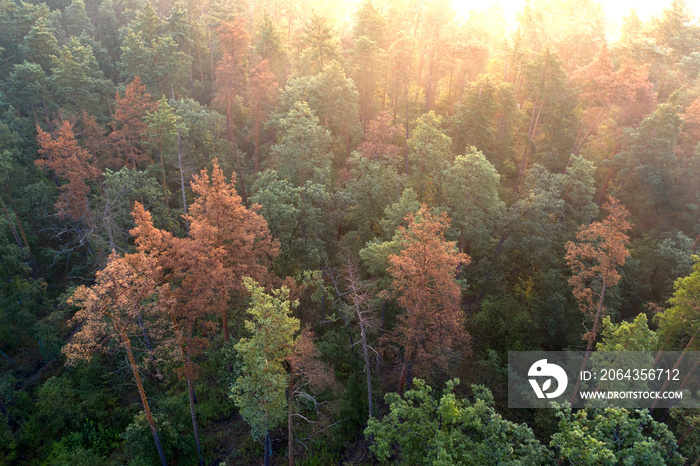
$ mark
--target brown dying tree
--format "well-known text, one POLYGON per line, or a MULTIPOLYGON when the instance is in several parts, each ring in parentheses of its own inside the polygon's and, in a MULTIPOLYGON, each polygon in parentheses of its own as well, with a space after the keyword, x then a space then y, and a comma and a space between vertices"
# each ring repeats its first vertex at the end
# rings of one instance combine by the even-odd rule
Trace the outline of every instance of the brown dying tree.
MULTIPOLYGON (((264 285, 269 284, 271 279, 269 271, 272 262, 279 252, 279 243, 272 238, 266 220, 256 211, 259 206, 255 205, 250 209, 246 208, 235 189, 235 174, 232 174, 231 182, 227 182, 217 160, 213 160, 211 179, 206 169, 193 177, 192 189, 198 196, 197 200, 191 205, 189 218, 194 229, 191 233, 194 239, 208 240, 211 248, 221 248, 223 265, 228 273, 228 284, 231 291, 244 292, 243 277, 250 277, 264 285)), ((226 298, 217 304, 215 311, 222 319, 225 342, 229 340, 229 335, 226 298)))
POLYGON ((403 358, 398 393, 402 393, 408 377, 410 383, 412 368, 414 364, 423 371, 433 367, 445 367, 451 351, 468 342, 469 337, 464 328, 464 315, 461 306, 461 291, 456 281, 457 267, 461 264, 469 264, 470 256, 458 252, 455 243, 445 240, 444 233, 450 222, 446 213, 432 215, 425 203, 416 214, 411 213, 406 217, 408 228, 400 227, 397 234, 401 253, 389 255, 388 273, 392 276, 391 294, 405 311, 398 319, 398 325, 389 338, 392 343, 403 347, 403 358))
POLYGON ((178 238, 154 226, 150 215, 138 201, 133 210, 136 226, 130 233, 135 236, 138 250, 143 254, 149 254, 156 258, 159 274, 156 280, 162 288, 160 303, 163 315, 169 320, 172 331, 164 340, 164 345, 171 348, 171 360, 181 365, 175 371, 187 384, 193 428, 200 465, 204 463, 195 408, 194 380, 198 377, 198 367, 194 359, 208 344, 207 335, 213 333, 213 324, 205 317, 226 303, 230 286, 230 275, 223 265, 223 248, 214 246, 212 227, 201 221, 192 221, 188 238, 178 238))
MULTIPOLYGON (((108 349, 110 341, 126 351, 128 360, 147 420, 162 464, 167 464, 163 449, 160 442, 139 371, 140 367, 134 356, 134 347, 135 337, 143 335, 143 318, 154 317, 157 322, 158 300, 153 298, 158 294, 158 287, 154 277, 158 273, 159 267, 154 258, 144 254, 132 254, 121 258, 112 253, 105 268, 96 274, 95 284, 91 287, 79 286, 67 303, 77 305, 80 309, 71 320, 71 324, 77 325, 79 330, 62 350, 66 356, 68 365, 74 365, 83 360, 89 360, 95 351, 108 349)), ((149 332, 163 333, 163 325, 156 325, 149 326, 149 332)))
MULTIPOLYGON (((607 288, 617 285, 621 277, 618 268, 624 265, 626 259, 630 254, 626 247, 629 242, 629 238, 626 233, 632 226, 627 219, 629 214, 626 208, 611 196, 603 207, 609 214, 604 220, 581 226, 577 232, 577 242, 567 242, 567 253, 565 258, 573 274, 569 281, 573 288, 573 294, 586 320, 592 320, 592 330, 584 334, 583 339, 588 342, 581 370, 584 370, 595 342, 601 319, 605 310, 604 301, 607 288)), ((571 400, 572 405, 582 382, 578 378, 571 400)))
POLYGON ((395 143, 403 139, 404 127, 400 124, 393 125, 391 121, 391 115, 385 111, 380 114, 377 118, 369 122, 363 142, 359 145, 359 150, 362 155, 371 159, 379 159, 384 158, 397 163, 405 149, 395 143))
POLYGON ((152 101, 150 94, 145 91, 145 87, 137 75, 127 87, 122 98, 117 91, 115 105, 114 118, 110 123, 112 130, 108 138, 115 152, 115 157, 107 164, 116 168, 123 166, 131 168, 142 167, 149 162, 149 157, 143 149, 141 141, 145 140, 145 136, 148 126, 144 119, 148 112, 153 112, 156 107, 156 103, 152 101))
POLYGON ((323 424, 328 424, 321 414, 321 405, 313 395, 326 389, 333 389, 337 391, 338 387, 331 367, 320 359, 320 353, 314 343, 314 334, 307 326, 295 340, 292 350, 286 358, 289 368, 289 386, 287 391, 288 399, 288 466, 294 466, 294 418, 299 418, 315 427, 318 422, 313 422, 296 410, 295 399, 302 399, 313 406, 317 416, 323 424))
POLYGON ((87 198, 90 189, 86 182, 97 180, 100 174, 99 170, 93 163, 93 156, 80 146, 78 144, 73 131, 73 126, 68 120, 64 120, 56 131, 51 134, 44 132, 37 124, 37 137, 39 145, 38 153, 44 157, 34 162, 38 167, 51 170, 56 178, 65 180, 68 182, 59 186, 60 195, 55 207, 59 217, 68 217, 75 221, 82 220, 88 222, 93 221, 87 198))
POLYGON ((257 174, 259 170, 259 156, 260 136, 261 126, 265 121, 276 100, 278 84, 275 80, 275 76, 270 70, 269 65, 267 60, 262 60, 252 71, 250 77, 249 95, 248 98, 253 119, 253 124, 246 139, 254 141, 254 170, 257 174))
MULTIPOLYGON (((231 22, 223 21, 217 29, 218 40, 222 50, 223 54, 216 67, 214 78, 215 92, 213 104, 223 109, 226 116, 228 141, 232 143, 239 176, 242 175, 242 168, 235 139, 233 120, 234 106, 239 96, 244 94, 243 89, 246 82, 246 67, 245 62, 250 45, 250 37, 245 28, 245 21, 240 17, 231 22)), ((241 176, 240 180, 243 197, 246 198, 245 187, 241 176)))

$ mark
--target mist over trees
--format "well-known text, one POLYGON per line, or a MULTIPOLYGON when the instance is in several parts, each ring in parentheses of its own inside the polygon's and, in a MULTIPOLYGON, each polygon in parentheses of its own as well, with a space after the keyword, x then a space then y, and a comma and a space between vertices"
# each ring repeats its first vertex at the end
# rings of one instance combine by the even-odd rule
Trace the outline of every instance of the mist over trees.
POLYGON ((700 415, 694 411, 604 409, 514 410, 507 408, 507 353, 520 350, 700 350, 700 303, 700 24, 688 2, 672 0, 657 17, 642 18, 631 10, 611 32, 601 5, 590 0, 534 0, 521 5, 512 26, 498 7, 461 14, 449 0, 363 0, 356 2, 101 0, 0 1, 0 464, 491 464, 692 464, 700 458, 700 415))

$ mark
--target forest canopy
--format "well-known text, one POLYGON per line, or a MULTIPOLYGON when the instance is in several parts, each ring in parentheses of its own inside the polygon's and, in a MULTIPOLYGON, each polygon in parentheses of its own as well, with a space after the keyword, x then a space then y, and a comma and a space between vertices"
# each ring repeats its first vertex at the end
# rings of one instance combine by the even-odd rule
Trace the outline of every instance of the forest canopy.
POLYGON ((692 410, 560 409, 507 409, 507 351, 700 350, 700 22, 691 1, 669 0, 653 13, 615 10, 592 0, 537 0, 471 10, 448 0, 373 0, 318 2, 223 0, 0 0, 0 464, 389 464, 694 464, 700 457, 700 413, 692 410))

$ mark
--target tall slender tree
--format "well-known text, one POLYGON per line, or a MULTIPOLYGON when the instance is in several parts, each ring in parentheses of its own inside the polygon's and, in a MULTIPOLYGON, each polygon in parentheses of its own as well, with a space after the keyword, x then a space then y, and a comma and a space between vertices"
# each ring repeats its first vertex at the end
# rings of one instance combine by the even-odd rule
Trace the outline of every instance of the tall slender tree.
MULTIPOLYGON (((616 285, 621 277, 618 268, 623 265, 630 254, 626 246, 630 240, 626 233, 632 226, 627 219, 629 212, 617 200, 611 197, 604 207, 610 214, 602 221, 581 226, 576 234, 577 242, 567 242, 566 260, 573 274, 569 281, 573 288, 573 293, 586 320, 592 320, 592 329, 582 337, 587 343, 585 355, 581 370, 584 370, 596 339, 602 317, 605 311, 604 302, 607 289, 616 285)), ((571 403, 575 401, 581 381, 579 377, 572 394, 571 403)))
POLYGON ((259 172, 260 144, 260 133, 268 114, 276 101, 277 88, 278 86, 274 76, 271 71, 267 60, 263 60, 251 71, 249 93, 248 99, 250 104, 253 124, 248 134, 248 139, 253 141, 254 145, 254 172, 259 172))
POLYGON ((398 393, 402 393, 406 382, 411 380, 414 363, 424 372, 431 366, 445 367, 449 359, 449 353, 468 341, 469 337, 464 328, 460 289, 455 279, 456 268, 461 264, 469 264, 470 258, 465 254, 457 252, 454 242, 445 241, 444 234, 450 222, 446 214, 433 215, 424 204, 418 212, 407 216, 408 227, 399 227, 396 239, 401 249, 400 253, 390 255, 388 271, 392 279, 389 296, 393 296, 404 311, 399 317, 398 324, 388 340, 402 347, 402 365, 398 393))
POLYGON ((115 102, 114 119, 109 123, 113 130, 109 135, 109 140, 118 156, 119 163, 115 161, 114 165, 132 168, 142 167, 150 160, 142 145, 149 125, 143 120, 147 114, 155 110, 156 104, 151 100, 151 96, 145 89, 145 85, 141 83, 140 76, 136 76, 132 82, 127 86, 122 98, 117 91, 115 102))
POLYGON ((294 335, 299 329, 299 320, 291 316, 291 308, 297 306, 298 302, 290 302, 288 289, 284 287, 269 294, 252 279, 246 278, 244 283, 251 296, 251 306, 248 311, 252 320, 246 320, 245 326, 250 335, 241 339, 235 347, 243 364, 242 374, 237 380, 233 388, 233 398, 240 411, 241 415, 251 426, 251 433, 256 440, 264 439, 264 454, 265 466, 269 464, 271 447, 269 431, 284 421, 287 416, 287 399, 285 391, 289 386, 289 375, 285 369, 285 360, 292 352, 295 339, 294 335))
MULTIPOLYGON (((158 295, 158 285, 155 277, 160 269, 154 257, 144 254, 135 254, 119 257, 114 254, 110 257, 105 268, 97 273, 95 284, 90 287, 81 286, 73 294, 67 303, 77 305, 80 309, 71 320, 72 324, 80 326, 63 350, 69 365, 75 365, 82 360, 89 360, 96 350, 106 350, 108 342, 112 341, 125 350, 151 433, 163 466, 167 463, 140 375, 140 367, 135 358, 137 335, 140 337, 143 333, 139 322, 146 318, 152 318, 158 310, 159 302, 153 297, 158 295)), ((152 326, 152 330, 162 330, 162 326, 152 326)))

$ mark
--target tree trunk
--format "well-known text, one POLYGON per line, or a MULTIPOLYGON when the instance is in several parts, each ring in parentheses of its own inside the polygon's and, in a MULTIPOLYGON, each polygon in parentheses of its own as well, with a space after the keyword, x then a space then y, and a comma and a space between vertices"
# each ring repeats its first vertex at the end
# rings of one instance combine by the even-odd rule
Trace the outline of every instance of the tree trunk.
POLYGON ((254 139, 254 172, 257 174, 259 171, 259 152, 260 130, 260 122, 259 118, 256 118, 254 125, 255 138, 254 139))
POLYGON ((166 172, 164 164, 164 159, 162 153, 162 149, 159 149, 158 151, 161 167, 163 172, 162 176, 162 180, 164 199, 164 204, 169 215, 169 205, 167 193, 166 174, 166 172))
MULTIPOLYGON (((692 344, 697 334, 697 331, 691 338, 685 347, 674 366, 673 365, 673 370, 677 369, 685 357, 687 352, 692 344)), ((672 379, 667 379, 659 390, 659 392, 664 392, 670 383, 672 379)), ((651 411, 657 406, 660 400, 659 398, 655 399, 650 408, 651 411)), ((689 375, 684 379, 683 384, 685 384, 688 379, 689 375)), ((693 370, 697 369, 697 363, 696 365, 693 370)), ((682 389, 684 385, 682 385, 681 388, 682 389)))
POLYGON ((131 348, 130 341, 124 330, 121 330, 121 338, 127 352, 128 358, 141 400, 153 438, 154 438, 162 466, 167 466, 167 462, 164 453, 163 449, 158 436, 147 399, 142 384, 131 348))
POLYGON ((270 442, 269 429, 266 433, 264 443, 264 464, 265 466, 269 466, 270 460, 270 454, 271 446, 270 442))
POLYGON ((614 167, 611 165, 608 170, 608 175, 607 173, 606 179, 601 189, 601 191, 598 197, 597 201, 598 207, 602 204, 606 194, 610 181, 611 181, 614 174, 614 167))
POLYGON ((21 252, 24 248, 22 242, 12 220, 12 218, 1 196, 0 197, 0 204, 2 207, 14 238, 21 252))
MULTIPOLYGON (((190 376, 187 381, 190 409, 195 439, 198 457, 200 466, 204 466, 204 462, 200 440, 199 435, 195 409, 194 402, 194 392, 193 383, 190 376)), ((188 365, 190 364, 188 361, 188 365)))
POLYGON ((371 369, 366 333, 364 323, 358 314, 361 333, 361 339, 365 364, 366 378, 367 384, 368 404, 369 418, 373 417, 372 387, 371 376, 371 369))
MULTIPOLYGON (((177 141, 178 159, 178 165, 180 176, 182 197, 183 201, 183 206, 184 214, 187 215, 187 207, 186 198, 184 177, 182 165, 183 150, 181 137, 179 131, 177 134, 178 143, 177 141)), ((189 226, 188 221, 185 217, 185 222, 186 230, 189 231, 189 226)))
POLYGON ((397 392, 399 396, 403 396, 404 387, 408 381, 410 387, 411 369, 411 361, 405 358, 403 364, 397 392))
POLYGON ((586 351, 582 365, 569 403, 573 406, 573 405, 580 388, 581 380, 580 373, 585 370, 586 366, 591 354, 594 341, 595 341, 599 325, 600 318, 602 313, 603 304, 607 283, 603 278, 603 283, 600 298, 596 315, 594 321, 594 325, 589 337, 586 351))
POLYGON ((294 390, 292 381, 294 373, 292 372, 290 375, 290 385, 288 389, 288 454, 288 458, 289 466, 294 466, 294 456, 293 447, 294 443, 293 422, 293 398, 294 390))
POLYGON ((227 315, 228 309, 225 307, 222 312, 222 321, 224 337, 225 342, 228 342, 229 340, 228 316, 227 315))
POLYGON ((164 377, 160 369, 156 364, 156 360, 152 345, 144 324, 141 315, 137 311, 137 322, 142 333, 144 339, 144 343, 148 354, 155 367, 157 377, 159 381, 163 381, 164 377))
POLYGON ((407 81, 405 92, 406 101, 405 104, 405 135, 407 141, 409 138, 409 100, 408 83, 407 81))

